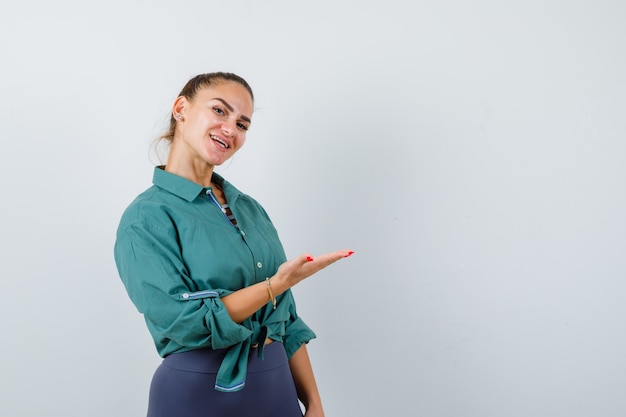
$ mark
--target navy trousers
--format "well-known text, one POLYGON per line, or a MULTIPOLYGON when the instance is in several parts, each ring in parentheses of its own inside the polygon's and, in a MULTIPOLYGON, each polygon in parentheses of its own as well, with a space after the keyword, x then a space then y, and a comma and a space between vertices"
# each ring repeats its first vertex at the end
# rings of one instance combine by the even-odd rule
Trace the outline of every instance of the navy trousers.
POLYGON ((246 384, 242 390, 235 392, 221 392, 214 389, 217 371, 225 354, 225 350, 199 350, 172 354, 166 357, 156 371, 151 382, 148 412, 147 417, 303 417, 285 350, 282 343, 274 342, 265 346, 264 360, 259 360, 256 349, 252 349, 248 361, 246 384))

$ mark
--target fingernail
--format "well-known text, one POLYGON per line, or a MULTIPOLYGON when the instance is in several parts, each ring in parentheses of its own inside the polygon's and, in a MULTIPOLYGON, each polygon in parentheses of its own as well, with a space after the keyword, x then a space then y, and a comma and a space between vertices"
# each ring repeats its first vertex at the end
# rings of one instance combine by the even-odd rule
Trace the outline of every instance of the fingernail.
POLYGON ((352 255, 353 253, 354 255, 354 251, 350 251, 343 257, 346 258, 352 255))
POLYGON ((314 260, 311 256, 307 256, 306 260, 309 262, 312 262, 314 260))

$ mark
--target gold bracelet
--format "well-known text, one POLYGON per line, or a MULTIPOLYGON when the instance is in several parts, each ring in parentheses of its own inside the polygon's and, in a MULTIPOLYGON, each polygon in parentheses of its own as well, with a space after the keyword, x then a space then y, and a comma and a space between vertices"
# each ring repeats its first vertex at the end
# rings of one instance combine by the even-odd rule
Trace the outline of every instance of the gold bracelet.
POLYGON ((272 302, 273 308, 275 311, 276 307, 276 299, 273 294, 271 286, 271 280, 268 276, 268 278, 266 278, 266 284, 271 302, 272 302))

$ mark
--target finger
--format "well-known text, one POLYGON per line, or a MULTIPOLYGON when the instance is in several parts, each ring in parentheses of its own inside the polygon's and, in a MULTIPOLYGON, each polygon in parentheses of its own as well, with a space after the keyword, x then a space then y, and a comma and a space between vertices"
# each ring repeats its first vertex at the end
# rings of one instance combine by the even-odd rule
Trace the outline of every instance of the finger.
POLYGON ((354 251, 346 249, 317 256, 314 261, 315 263, 324 265, 324 267, 329 265, 341 259, 346 258, 354 254, 354 251))
POLYGON ((347 258, 354 254, 354 251, 348 249, 345 249, 327 254, 329 256, 335 260, 338 260, 342 258, 347 258))
POLYGON ((299 256, 298 259, 301 264, 305 264, 314 261, 314 257, 310 253, 306 253, 299 256))
POLYGON ((340 251, 343 258, 347 258, 354 254, 355 252, 351 250, 347 249, 340 251))

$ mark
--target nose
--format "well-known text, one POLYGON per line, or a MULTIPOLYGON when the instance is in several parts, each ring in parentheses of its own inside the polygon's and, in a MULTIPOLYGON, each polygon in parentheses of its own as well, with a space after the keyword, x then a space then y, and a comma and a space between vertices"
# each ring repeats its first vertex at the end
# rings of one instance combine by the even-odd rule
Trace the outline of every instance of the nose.
POLYGON ((222 127, 222 132, 223 132, 225 136, 230 137, 234 136, 234 132, 236 132, 236 121, 231 120, 227 120, 223 122, 222 127))

